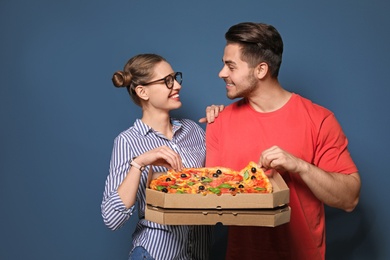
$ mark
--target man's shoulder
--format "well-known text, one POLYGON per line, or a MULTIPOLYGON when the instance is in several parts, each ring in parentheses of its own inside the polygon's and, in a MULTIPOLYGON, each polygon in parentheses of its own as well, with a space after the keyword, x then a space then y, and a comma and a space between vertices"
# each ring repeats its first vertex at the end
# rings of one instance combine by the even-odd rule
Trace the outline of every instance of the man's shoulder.
POLYGON ((207 124, 207 128, 218 128, 222 125, 229 123, 235 122, 237 119, 242 117, 242 109, 248 105, 242 99, 225 106, 223 110, 224 111, 219 112, 218 116, 216 117, 215 118, 214 122, 212 123, 207 124))
POLYGON ((247 101, 244 99, 240 99, 226 106, 225 107, 221 114, 221 115, 225 112, 230 112, 230 113, 248 106, 249 105, 247 101))
POLYGON ((310 99, 301 96, 297 94, 295 94, 295 99, 297 104, 301 104, 308 112, 312 112, 319 113, 326 115, 328 114, 332 114, 332 111, 331 111, 327 108, 317 103, 316 103, 310 99))

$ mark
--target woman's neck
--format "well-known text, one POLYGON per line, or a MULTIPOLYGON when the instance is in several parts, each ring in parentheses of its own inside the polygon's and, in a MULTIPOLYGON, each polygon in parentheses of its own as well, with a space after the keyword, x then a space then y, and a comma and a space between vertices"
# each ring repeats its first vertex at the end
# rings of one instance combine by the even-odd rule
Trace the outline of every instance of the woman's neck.
POLYGON ((170 120, 170 115, 167 113, 148 113, 144 111, 143 115, 141 119, 143 122, 155 130, 161 133, 169 139, 172 139, 173 134, 171 121, 170 120))

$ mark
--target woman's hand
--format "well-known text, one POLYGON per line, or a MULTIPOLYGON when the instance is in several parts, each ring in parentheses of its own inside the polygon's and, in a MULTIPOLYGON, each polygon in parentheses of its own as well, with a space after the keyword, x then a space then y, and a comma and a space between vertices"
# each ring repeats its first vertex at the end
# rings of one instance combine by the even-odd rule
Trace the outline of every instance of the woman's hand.
POLYGON ((199 123, 210 123, 214 122, 215 118, 218 117, 219 113, 223 111, 224 107, 224 105, 210 105, 212 106, 207 106, 206 111, 206 117, 199 119, 199 123))
POLYGON ((156 148, 136 157, 134 160, 136 162, 142 166, 151 165, 159 166, 163 166, 167 168, 171 168, 177 171, 180 171, 183 167, 182 160, 179 154, 167 146, 162 146, 157 148, 156 148))

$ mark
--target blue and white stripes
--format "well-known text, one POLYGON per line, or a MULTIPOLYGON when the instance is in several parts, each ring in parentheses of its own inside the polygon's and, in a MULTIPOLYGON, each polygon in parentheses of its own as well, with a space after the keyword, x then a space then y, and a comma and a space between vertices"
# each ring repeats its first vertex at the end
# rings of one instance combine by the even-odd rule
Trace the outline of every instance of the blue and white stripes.
MULTIPOLYGON (((103 219, 108 228, 115 230, 123 226, 128 219, 133 215, 135 205, 129 209, 125 207, 118 194, 117 189, 125 177, 129 169, 129 162, 132 158, 152 149, 165 145, 171 148, 181 156, 185 167, 200 167, 204 166, 205 158, 205 139, 204 130, 193 121, 186 119, 176 120, 172 119, 173 129, 174 134, 172 140, 169 140, 160 133, 156 132, 148 126, 144 124, 141 120, 137 119, 133 126, 118 135, 114 142, 110 166, 109 174, 107 178, 101 207, 103 219)), ((211 227, 199 226, 166 226, 151 222, 144 219, 144 212, 146 201, 145 193, 147 177, 149 167, 148 165, 142 173, 137 194, 137 202, 139 219, 133 237, 133 247, 138 246, 144 247, 156 260, 161 259, 208 259, 211 240, 211 227)), ((166 171, 165 167, 153 166, 153 171, 157 172, 166 171)))

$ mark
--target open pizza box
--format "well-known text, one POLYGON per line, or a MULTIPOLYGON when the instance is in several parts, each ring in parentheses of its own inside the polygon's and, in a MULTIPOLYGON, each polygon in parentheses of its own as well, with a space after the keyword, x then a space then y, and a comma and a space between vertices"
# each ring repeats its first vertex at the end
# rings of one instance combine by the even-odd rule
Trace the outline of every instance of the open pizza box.
POLYGON ((148 188, 150 181, 162 173, 155 173, 149 172, 146 191, 146 199, 145 218, 156 223, 171 225, 213 225, 219 223, 226 225, 255 226, 265 226, 274 227, 286 223, 290 221, 291 210, 288 205, 289 201, 289 189, 280 174, 276 173, 269 179, 273 186, 273 192, 266 194, 238 194, 234 196, 230 194, 223 194, 219 195, 213 194, 204 195, 200 194, 172 194, 154 190, 148 188))

